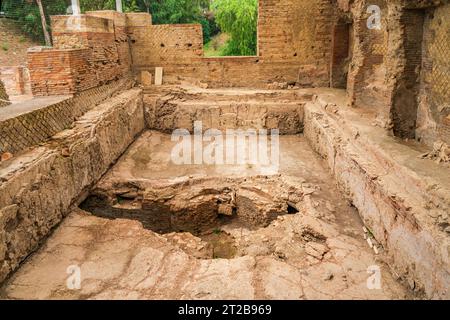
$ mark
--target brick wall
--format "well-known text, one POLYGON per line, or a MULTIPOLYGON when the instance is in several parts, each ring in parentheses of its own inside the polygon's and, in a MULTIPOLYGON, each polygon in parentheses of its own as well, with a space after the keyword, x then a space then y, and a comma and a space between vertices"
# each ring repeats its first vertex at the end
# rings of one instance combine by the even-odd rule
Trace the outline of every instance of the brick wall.
POLYGON ((263 86, 272 81, 298 82, 305 86, 328 86, 331 54, 331 33, 335 14, 333 4, 328 0, 260 0, 259 5, 258 36, 258 57, 233 57, 203 58, 202 31, 200 25, 163 25, 153 26, 136 24, 128 26, 131 39, 131 47, 135 71, 147 70, 152 72, 156 66, 164 67, 164 82, 169 83, 178 83, 182 80, 193 81, 206 81, 212 86, 263 86))
MULTIPOLYGON (((79 86, 86 84, 86 81, 77 83, 75 79, 81 70, 87 69, 87 61, 83 61, 80 65, 80 59, 76 59, 77 56, 88 56, 88 49, 50 49, 42 47, 36 47, 28 50, 28 63, 30 70, 31 88, 34 96, 61 95, 73 94, 80 90, 79 86), (76 69, 76 73, 72 72, 76 69)), ((87 71, 86 77, 94 77, 87 71)), ((92 80, 87 82, 91 84, 92 80)))
POLYGON ((437 140, 441 140, 450 145, 450 36, 450 4, 434 8, 428 9, 425 19, 424 28, 423 57, 420 100, 417 122, 417 134, 418 138, 430 145, 437 140))
MULTIPOLYGON (((133 19, 139 19, 142 15, 139 13, 131 14, 132 19, 128 19, 127 15, 110 10, 105 11, 90 11, 86 12, 87 15, 97 17, 109 19, 113 21, 114 31, 114 38, 116 46, 118 57, 118 63, 121 75, 128 73, 130 71, 132 62, 130 49, 129 42, 129 38, 127 32, 127 24, 132 23, 133 19)), ((151 16, 150 19, 151 22, 151 16)))
POLYGON ((53 48, 34 48, 29 50, 28 57, 32 92, 35 96, 72 94, 93 88, 124 76, 130 71, 131 59, 126 31, 126 15, 110 11, 105 12, 91 12, 85 15, 75 16, 52 16, 52 22, 53 48))
POLYGON ((131 49, 134 63, 136 67, 148 66, 149 65, 153 66, 171 64, 195 64, 203 55, 203 41, 202 26, 199 24, 181 24, 177 25, 154 25, 134 27, 129 27, 130 37, 132 45, 131 49))
MULTIPOLYGON (((124 79, 107 85, 98 87, 85 91, 70 98, 63 99, 55 103, 51 103, 44 107, 15 116, 5 117, 0 116, 0 154, 7 152, 15 154, 27 148, 40 144, 59 132, 70 127, 71 124, 79 117, 99 103, 112 96, 117 92, 131 87, 131 80, 124 79)), ((22 102, 22 104, 32 103, 36 105, 40 101, 33 101, 29 102, 22 102)), ((21 108, 21 105, 15 105, 15 108, 21 108)))
POLYGON ((450 141, 449 114, 449 71, 448 57, 450 49, 448 17, 450 13, 448 1, 442 0, 393 1, 377 0, 370 1, 362 0, 351 2, 343 0, 338 3, 341 8, 349 6, 353 19, 354 45, 347 85, 347 90, 352 106, 371 109, 377 114, 377 123, 392 131, 397 136, 405 138, 417 138, 430 146, 437 140, 450 141), (382 10, 382 30, 369 30, 366 25, 369 15, 366 10, 370 4, 379 5, 382 10))

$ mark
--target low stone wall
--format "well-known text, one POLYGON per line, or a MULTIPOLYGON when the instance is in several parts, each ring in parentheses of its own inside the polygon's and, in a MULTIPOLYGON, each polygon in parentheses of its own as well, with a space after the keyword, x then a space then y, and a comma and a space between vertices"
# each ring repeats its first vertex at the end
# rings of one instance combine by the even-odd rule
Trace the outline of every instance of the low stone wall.
POLYGON ((21 156, 2 163, 0 167, 0 282, 4 280, 30 253, 34 251, 69 211, 72 205, 77 205, 84 191, 88 190, 108 169, 113 162, 117 159, 144 128, 144 121, 141 90, 131 89, 113 98, 89 111, 75 123, 73 128, 63 131, 54 137, 52 141, 21 156))
MULTIPOLYGON (((88 90, 75 96, 41 108, 24 113, 18 116, 5 119, 0 118, 0 153, 9 152, 13 154, 46 141, 50 137, 63 130, 69 128, 76 118, 82 115, 97 104, 112 96, 121 90, 129 89, 133 83, 128 79, 123 79, 108 85, 88 90)), ((14 108, 18 108, 22 105, 14 105, 14 108)), ((24 102, 23 104, 34 103, 32 102, 24 102)))
POLYGON ((141 71, 148 71, 154 75, 155 67, 163 67, 164 71, 163 84, 179 84, 184 82, 197 84, 200 83, 206 83, 209 88, 234 87, 263 88, 268 88, 270 84, 275 82, 296 84, 302 87, 327 87, 329 83, 327 72, 317 66, 298 63, 269 62, 257 57, 220 57, 216 58, 197 58, 186 64, 167 64, 163 62, 156 64, 139 66, 135 66, 134 70, 138 73, 141 71))
POLYGON ((447 176, 441 176, 446 169, 431 161, 419 159, 420 152, 397 142, 384 134, 382 129, 360 121, 360 115, 340 109, 335 113, 326 111, 327 107, 332 106, 335 98, 323 100, 319 97, 314 103, 308 103, 305 107, 305 135, 314 149, 326 159, 341 188, 359 211, 364 222, 376 240, 382 245, 390 260, 388 262, 400 279, 407 283, 417 294, 436 299, 450 299, 450 262, 449 255, 450 239, 447 228, 450 209, 450 181, 447 176))
POLYGON ((147 127, 154 130, 171 133, 177 129, 186 129, 193 133, 195 121, 202 121, 202 130, 215 129, 224 131, 228 129, 258 129, 278 129, 281 134, 297 134, 303 132, 303 109, 305 102, 310 100, 311 95, 303 94, 293 90, 270 91, 266 90, 253 90, 246 93, 233 93, 218 89, 216 93, 181 91, 174 90, 166 94, 162 93, 144 94, 144 107, 147 127))

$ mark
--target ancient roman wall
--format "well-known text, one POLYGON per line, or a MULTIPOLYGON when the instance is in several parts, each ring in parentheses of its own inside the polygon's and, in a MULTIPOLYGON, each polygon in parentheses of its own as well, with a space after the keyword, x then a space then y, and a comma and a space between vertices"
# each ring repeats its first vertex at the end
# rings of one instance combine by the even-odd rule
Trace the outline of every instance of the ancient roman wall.
MULTIPOLYGON (((22 109, 22 105, 26 105, 26 102, 16 104, 7 114, 0 114, 0 155, 7 152, 14 155, 26 149, 37 145, 46 141, 57 133, 70 127, 76 119, 103 101, 113 96, 119 92, 130 88, 132 84, 130 80, 124 79, 112 83, 87 90, 70 98, 60 98, 53 102, 46 100, 43 101, 44 107, 29 109, 26 112, 14 111, 22 109)), ((39 101, 35 101, 34 105, 39 106, 39 101)))
MULTIPOLYGON (((127 33, 127 25, 128 21, 127 15, 114 11, 111 10, 107 11, 90 11, 86 12, 86 15, 109 19, 113 21, 114 27, 114 38, 117 52, 118 56, 119 72, 123 75, 130 71, 132 62, 128 36, 127 33)), ((141 15, 138 13, 129 15, 137 19, 141 15)))
POLYGON ((450 36, 450 3, 443 6, 428 10, 425 19, 424 28, 423 59, 421 83, 422 84, 417 119, 417 137, 428 144, 432 144, 434 141, 441 140, 450 145, 450 36))
POLYGON ((186 65, 195 64, 203 55, 203 43, 202 26, 199 24, 180 24, 176 25, 156 25, 138 26, 128 27, 132 44, 132 55, 135 66, 160 65, 169 65, 173 64, 186 65))
POLYGON ((135 71, 147 70, 153 72, 154 67, 160 66, 165 68, 165 83, 176 83, 182 80, 195 81, 205 81, 212 86, 262 86, 273 81, 296 82, 304 86, 329 86, 329 62, 331 55, 331 32, 334 21, 335 11, 330 1, 326 0, 260 0, 259 7, 258 34, 258 55, 254 57, 231 57, 203 58, 202 32, 200 25, 166 25, 158 26, 134 24, 128 27, 131 39, 131 47, 135 71))
POLYGON ((437 140, 449 141, 449 122, 448 95, 449 89, 448 54, 449 50, 448 1, 405 1, 401 0, 389 1, 382 0, 372 1, 361 0, 353 3, 343 0, 339 2, 340 8, 347 7, 352 12, 354 37, 353 56, 350 66, 347 91, 352 105, 359 108, 371 109, 376 113, 379 125, 393 132, 395 136, 412 139, 417 138, 430 146, 437 140), (367 20, 371 14, 367 12, 368 5, 377 4, 381 9, 381 29, 368 29, 367 20))
POLYGON ((351 105, 359 107, 364 107, 376 109, 381 107, 387 105, 388 94, 385 82, 387 67, 385 61, 388 37, 387 30, 387 5, 385 0, 366 1, 364 0, 354 4, 351 10, 353 15, 353 32, 354 36, 353 43, 353 57, 349 72, 348 81, 348 89, 351 105), (371 14, 367 12, 368 5, 376 5, 380 7, 382 20, 380 29, 369 29, 367 25, 367 21, 371 14))
POLYGON ((11 158, 9 165, 0 169, 0 283, 4 280, 46 238, 49 233, 70 211, 71 205, 78 205, 86 191, 107 171, 110 166, 126 149, 144 128, 144 120, 141 90, 136 88, 121 93, 83 115, 72 127, 54 136, 51 142, 42 145, 31 152, 11 158))
POLYGON ((124 76, 129 72, 131 61, 128 44, 128 38, 125 32, 126 18, 124 14, 109 12, 99 13, 93 12, 89 14, 77 16, 52 16, 52 22, 53 48, 38 47, 30 49, 28 53, 28 63, 30 74, 32 92, 35 96, 72 94, 99 86, 124 76))

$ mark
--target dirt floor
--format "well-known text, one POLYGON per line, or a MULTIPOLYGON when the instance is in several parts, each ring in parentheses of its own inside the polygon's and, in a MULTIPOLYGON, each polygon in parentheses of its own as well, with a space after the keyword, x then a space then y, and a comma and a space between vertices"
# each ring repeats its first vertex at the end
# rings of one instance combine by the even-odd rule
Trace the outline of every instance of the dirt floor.
POLYGON ((170 160, 170 153, 174 145, 169 135, 147 130, 142 134, 92 191, 95 196, 105 194, 102 210, 85 204, 70 214, 47 241, 2 287, 1 297, 13 299, 58 298, 77 299, 326 299, 403 299, 409 297, 409 293, 393 276, 385 263, 382 247, 377 255, 364 238, 370 237, 370 231, 365 233, 357 211, 340 195, 322 160, 311 150, 303 136, 280 136, 280 165, 278 173, 264 174, 260 169, 246 165, 214 166, 174 165, 170 160), (159 214, 151 209, 157 204, 162 211, 169 207, 169 229, 163 231, 155 229, 143 214, 159 214), (196 219, 196 213, 213 221, 200 230, 188 232, 190 219, 196 219), (79 289, 70 290, 67 284, 74 269, 80 271, 81 281, 79 289), (381 278, 380 288, 372 280, 379 274, 381 278), (231 202, 237 212, 227 211, 231 202), (108 210, 118 213, 113 220, 108 210), (218 204, 220 214, 211 209, 218 204), (118 201, 107 202, 119 194, 118 201), (186 221, 180 212, 190 217, 186 221))
POLYGON ((26 65, 27 61, 27 50, 28 48, 40 45, 39 43, 29 38, 20 28, 20 27, 14 20, 5 18, 0 18, 0 66, 9 66, 26 65))

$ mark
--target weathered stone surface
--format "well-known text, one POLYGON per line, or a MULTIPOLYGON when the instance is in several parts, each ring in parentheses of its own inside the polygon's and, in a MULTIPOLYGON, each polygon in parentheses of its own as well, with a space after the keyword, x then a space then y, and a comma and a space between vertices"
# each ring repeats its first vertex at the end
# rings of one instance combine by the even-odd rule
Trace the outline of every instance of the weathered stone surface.
POLYGON ((149 128, 171 133, 174 129, 186 129, 193 133, 194 121, 202 121, 202 130, 215 129, 221 130, 232 129, 278 129, 281 134, 296 134, 303 131, 303 106, 306 101, 310 100, 311 94, 307 92, 260 90, 241 89, 229 90, 215 90, 211 92, 204 89, 181 88, 179 92, 173 90, 165 95, 156 97, 150 94, 144 96, 146 119, 149 128))
POLYGON ((324 107, 331 101, 343 101, 341 92, 321 96, 305 106, 305 134, 314 149, 324 157, 342 189, 358 209, 365 223, 370 229, 374 237, 384 248, 391 258, 390 265, 401 278, 408 282, 412 289, 431 298, 449 299, 450 282, 450 261, 448 255, 450 239, 444 228, 448 225, 448 212, 450 208, 450 184, 449 175, 442 175, 442 171, 448 171, 448 167, 441 167, 432 161, 420 159, 421 152, 408 147, 386 136, 381 128, 374 127, 367 123, 371 119, 364 119, 359 112, 347 108, 339 103, 339 113, 328 113, 324 107))
POLYGON ((132 82, 128 79, 123 79, 109 84, 85 91, 72 97, 65 96, 61 97, 49 97, 37 98, 12 105, 0 111, 0 153, 5 152, 9 152, 14 154, 47 141, 50 137, 65 129, 70 128, 76 119, 103 101, 113 96, 123 90, 131 88, 132 82))
POLYGON ((246 248, 261 244, 262 234, 269 241, 265 243, 270 247, 280 246, 278 254, 288 258, 281 259, 273 255, 271 250, 262 254, 249 253, 232 259, 203 259, 197 254, 205 249, 199 247, 198 240, 180 235, 176 241, 173 234, 162 236, 142 228, 139 223, 128 220, 112 220, 95 217, 78 209, 70 214, 42 248, 4 285, 0 292, 3 298, 24 299, 174 299, 401 299, 406 297, 404 289, 395 282, 383 264, 381 273, 383 286, 381 290, 369 290, 366 285, 368 265, 381 263, 375 261, 372 253, 362 240, 350 239, 336 231, 335 236, 327 240, 330 254, 324 256, 323 262, 317 261, 307 262, 301 249, 295 250, 302 245, 290 230, 302 226, 302 215, 290 216, 248 236, 249 230, 235 229, 227 230, 246 248), (81 285, 79 290, 69 290, 66 283, 68 278, 67 270, 68 266, 79 266, 81 273, 81 285), (323 279, 324 273, 333 273, 332 279, 323 279), (182 239, 188 240, 180 246, 182 239))
POLYGON ((4 280, 40 243, 49 233, 51 229, 59 223, 87 188, 98 179, 129 145, 144 126, 142 99, 140 90, 134 89, 125 92, 94 108, 76 121, 74 127, 59 133, 49 143, 31 150, 0 165, 0 209, 3 223, 1 229, 0 252, 5 252, 0 260, 0 279, 4 280), (63 157, 61 149, 68 147, 70 154, 63 157))
POLYGON ((152 78, 152 74, 150 72, 146 71, 141 71, 141 82, 143 86, 149 86, 153 85, 152 78))
POLYGON ((155 70, 155 85, 159 86, 163 84, 163 68, 161 67, 156 67, 155 70))

